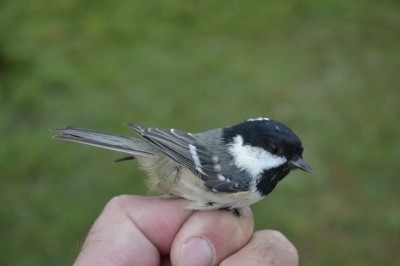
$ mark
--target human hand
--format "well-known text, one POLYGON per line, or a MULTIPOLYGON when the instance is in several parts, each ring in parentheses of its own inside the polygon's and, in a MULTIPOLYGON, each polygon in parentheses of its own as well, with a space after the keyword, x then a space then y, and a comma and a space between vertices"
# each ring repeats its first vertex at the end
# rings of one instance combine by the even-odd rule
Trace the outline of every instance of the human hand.
POLYGON ((156 197, 128 196, 118 196, 111 200, 97 219, 90 230, 79 255, 74 265, 113 265, 117 266, 140 265, 270 265, 298 265, 298 254, 294 246, 279 232, 270 230, 265 230, 253 232, 253 216, 250 208, 241 210, 242 216, 238 217, 227 211, 194 211, 184 209, 184 199, 171 199, 167 200, 156 197))

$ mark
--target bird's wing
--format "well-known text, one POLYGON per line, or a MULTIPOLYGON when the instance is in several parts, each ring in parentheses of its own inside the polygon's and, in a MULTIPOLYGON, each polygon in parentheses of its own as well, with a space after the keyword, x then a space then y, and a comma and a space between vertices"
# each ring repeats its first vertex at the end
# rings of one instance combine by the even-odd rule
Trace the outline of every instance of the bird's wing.
POLYGON ((180 164, 191 170, 195 175, 200 177, 205 182, 205 186, 216 192, 236 192, 246 190, 244 188, 221 173, 221 167, 218 163, 218 158, 195 138, 192 134, 173 129, 150 128, 131 123, 127 123, 126 126, 142 136, 146 140, 157 148, 166 155, 180 164))

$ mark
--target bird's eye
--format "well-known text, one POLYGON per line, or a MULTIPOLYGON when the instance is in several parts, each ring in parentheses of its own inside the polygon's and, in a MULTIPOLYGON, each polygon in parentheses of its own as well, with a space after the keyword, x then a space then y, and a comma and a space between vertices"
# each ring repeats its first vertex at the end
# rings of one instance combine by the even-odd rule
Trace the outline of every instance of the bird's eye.
POLYGON ((274 143, 271 143, 268 148, 269 151, 274 154, 277 154, 279 151, 278 145, 274 143))

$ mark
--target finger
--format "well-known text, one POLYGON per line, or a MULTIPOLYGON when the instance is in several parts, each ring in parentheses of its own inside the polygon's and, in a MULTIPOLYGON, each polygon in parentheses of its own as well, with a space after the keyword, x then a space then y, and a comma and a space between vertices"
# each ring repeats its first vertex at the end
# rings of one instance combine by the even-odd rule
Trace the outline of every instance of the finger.
POLYGON ((148 239, 158 248, 162 255, 169 255, 172 243, 173 240, 183 224, 189 218, 193 211, 185 209, 186 202, 182 199, 164 199, 157 197, 128 196, 128 201, 126 206, 126 210, 132 220, 148 239))
POLYGON ((161 254, 168 254, 174 237, 191 213, 183 208, 184 204, 182 200, 164 200, 154 197, 122 196, 118 196, 111 200, 97 219, 89 232, 83 245, 82 250, 74 265, 159 265, 161 254))
POLYGON ((184 224, 173 242, 171 249, 171 260, 173 265, 214 265, 218 264, 224 259, 238 250, 247 243, 253 231, 253 217, 250 208, 241 209, 242 216, 238 217, 227 211, 205 211, 195 212, 184 224))
POLYGON ((262 230, 254 233, 247 245, 237 252, 223 261, 220 266, 230 265, 228 266, 253 265, 255 266, 260 265, 268 266, 277 265, 298 266, 299 262, 298 254, 296 249, 293 245, 284 235, 277 231, 269 230, 262 230))

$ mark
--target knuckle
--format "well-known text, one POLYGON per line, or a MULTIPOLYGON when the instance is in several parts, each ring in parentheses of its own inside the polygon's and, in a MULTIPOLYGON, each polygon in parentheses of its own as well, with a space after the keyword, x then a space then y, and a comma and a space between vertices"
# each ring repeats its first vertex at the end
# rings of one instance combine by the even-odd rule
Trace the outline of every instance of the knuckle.
POLYGON ((125 209, 129 198, 133 196, 125 195, 117 195, 119 196, 114 196, 106 205, 104 208, 103 212, 114 212, 120 210, 125 209))

